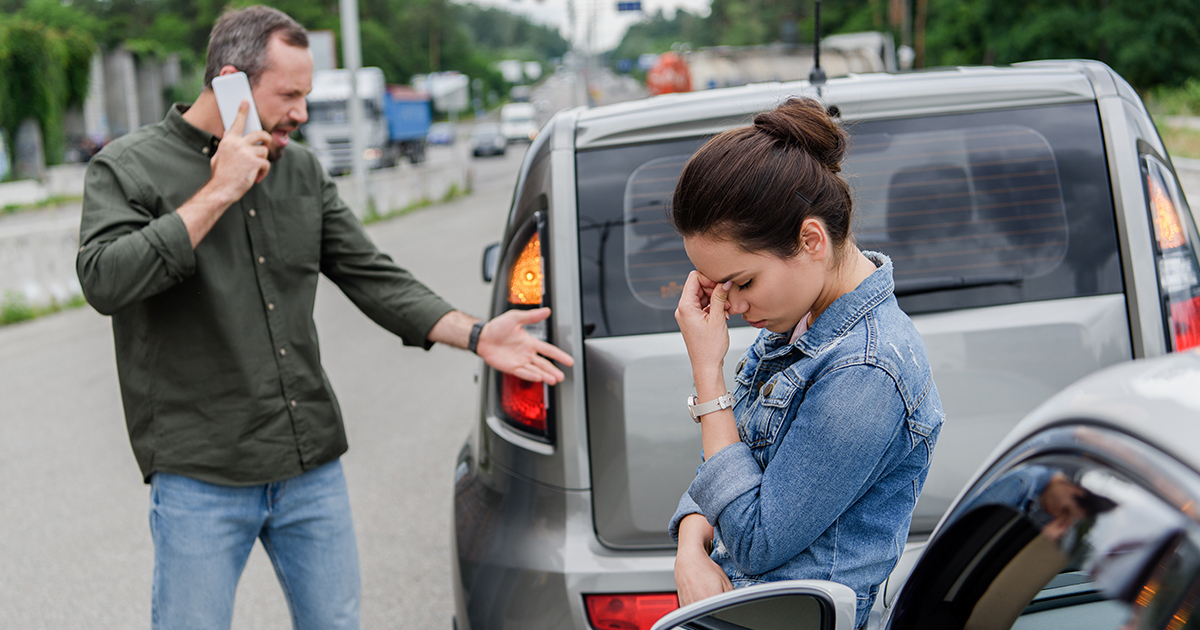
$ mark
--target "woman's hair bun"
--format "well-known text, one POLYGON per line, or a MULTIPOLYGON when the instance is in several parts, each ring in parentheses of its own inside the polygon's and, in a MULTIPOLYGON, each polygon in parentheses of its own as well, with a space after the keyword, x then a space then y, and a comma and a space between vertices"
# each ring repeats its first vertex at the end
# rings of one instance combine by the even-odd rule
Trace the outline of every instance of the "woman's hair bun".
POLYGON ((784 143, 801 148, 831 172, 836 173, 841 171, 840 164, 847 151, 849 143, 848 135, 815 99, 805 97, 790 99, 776 109, 758 114, 753 120, 755 129, 770 135, 784 143))

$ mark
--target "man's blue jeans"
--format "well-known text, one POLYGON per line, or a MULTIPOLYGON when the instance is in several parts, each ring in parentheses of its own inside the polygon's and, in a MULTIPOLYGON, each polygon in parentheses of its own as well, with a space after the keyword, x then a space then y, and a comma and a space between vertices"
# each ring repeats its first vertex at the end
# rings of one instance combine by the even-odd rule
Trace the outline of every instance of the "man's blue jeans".
POLYGON ((290 479, 251 487, 234 487, 211 484, 178 475, 157 472, 151 478, 150 525, 155 547, 152 618, 155 630, 230 628, 237 583, 256 539, 261 541, 273 564, 290 609, 295 630, 322 629, 358 629, 361 588, 357 550, 345 479, 339 460, 290 479))

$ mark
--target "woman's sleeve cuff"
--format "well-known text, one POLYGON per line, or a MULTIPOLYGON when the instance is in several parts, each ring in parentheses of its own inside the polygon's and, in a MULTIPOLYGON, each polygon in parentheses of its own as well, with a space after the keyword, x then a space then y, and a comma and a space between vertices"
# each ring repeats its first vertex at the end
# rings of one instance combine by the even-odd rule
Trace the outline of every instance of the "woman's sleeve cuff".
POLYGON ((762 470, 745 443, 737 442, 720 450, 703 464, 689 488, 688 494, 711 524, 715 526, 720 515, 727 505, 739 497, 756 489, 761 484, 762 470))

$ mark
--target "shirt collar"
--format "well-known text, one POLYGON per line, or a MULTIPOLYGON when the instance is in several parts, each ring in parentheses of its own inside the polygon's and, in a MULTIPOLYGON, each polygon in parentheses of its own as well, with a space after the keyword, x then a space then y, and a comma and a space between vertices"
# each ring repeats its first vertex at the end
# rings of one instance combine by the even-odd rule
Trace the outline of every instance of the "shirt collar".
POLYGON ((183 118, 183 113, 189 109, 192 104, 184 103, 175 103, 169 108, 163 123, 166 128, 183 139, 188 146, 192 147, 197 151, 209 157, 215 152, 219 140, 215 135, 194 126, 183 118))
MULTIPOLYGON (((869 311, 877 306, 893 293, 894 287, 892 262, 885 254, 871 251, 862 251, 864 255, 876 265, 877 270, 865 279, 852 291, 841 296, 820 315, 809 329, 792 346, 810 356, 815 356, 843 335, 869 311)), ((787 343, 789 333, 768 333, 764 339, 769 352, 787 343)))

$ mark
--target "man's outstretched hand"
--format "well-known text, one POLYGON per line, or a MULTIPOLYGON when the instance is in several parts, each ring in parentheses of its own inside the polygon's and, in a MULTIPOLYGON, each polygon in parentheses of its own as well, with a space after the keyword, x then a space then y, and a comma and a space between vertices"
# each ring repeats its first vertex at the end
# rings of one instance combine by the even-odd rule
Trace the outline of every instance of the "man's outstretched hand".
POLYGON ((487 322, 481 332, 476 349, 479 356, 493 368, 528 381, 538 381, 553 385, 562 381, 565 377, 562 371, 550 361, 556 361, 566 366, 573 366, 573 357, 557 347, 532 336, 522 327, 544 321, 550 314, 550 307, 531 310, 509 310, 487 322))

